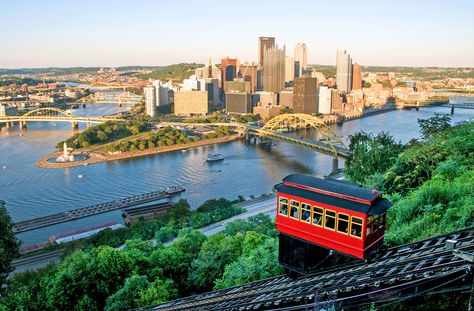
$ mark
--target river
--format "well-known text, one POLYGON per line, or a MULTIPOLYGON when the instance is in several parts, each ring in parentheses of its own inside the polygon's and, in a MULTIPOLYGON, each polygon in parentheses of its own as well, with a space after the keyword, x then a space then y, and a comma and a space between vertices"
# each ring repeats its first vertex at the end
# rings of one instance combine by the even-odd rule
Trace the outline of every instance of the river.
MULTIPOLYGON (((74 132, 68 123, 43 123, 31 122, 21 136, 18 128, 8 130, 4 128, 0 131, 0 199, 6 201, 8 210, 15 222, 62 211, 81 207, 164 188, 168 185, 179 185, 186 188, 186 192, 173 199, 186 198, 194 209, 207 199, 222 197, 234 200, 239 195, 247 196, 271 192, 274 185, 287 175, 295 172, 317 175, 324 175, 330 172, 332 164, 331 158, 302 147, 277 141, 275 146, 270 149, 238 141, 218 145, 198 147, 184 152, 173 152, 132 159, 64 169, 48 169, 37 167, 35 161, 51 152, 57 142, 71 136, 74 132), (206 163, 205 158, 208 153, 222 153, 226 159, 219 163, 206 163)), ((348 135, 361 130, 376 133, 382 131, 388 132, 403 142, 419 137, 418 118, 429 118, 435 113, 449 113, 449 108, 435 107, 416 110, 398 110, 346 122, 342 125, 333 125, 335 132, 347 139, 348 135)), ((119 211, 108 213, 19 234, 24 246, 45 241, 51 235, 70 231, 109 221, 123 222, 119 211)), ((125 109, 110 105, 91 105, 73 111, 79 115, 107 115, 125 109)), ((474 110, 457 109, 453 117, 453 123, 474 117, 474 110)))

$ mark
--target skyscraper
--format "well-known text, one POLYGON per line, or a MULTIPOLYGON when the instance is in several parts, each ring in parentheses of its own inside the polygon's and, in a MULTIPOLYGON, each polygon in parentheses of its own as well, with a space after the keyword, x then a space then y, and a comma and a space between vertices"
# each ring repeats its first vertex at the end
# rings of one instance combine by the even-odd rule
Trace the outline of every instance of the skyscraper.
POLYGON ((337 50, 336 68, 336 82, 338 90, 348 93, 351 89, 352 79, 352 60, 349 53, 348 55, 345 50, 337 50))
POLYGON ((293 109, 294 113, 299 113, 312 114, 318 112, 317 88, 318 84, 316 78, 304 77, 300 78, 296 78, 295 81, 293 91, 293 109))
POLYGON ((263 77, 263 90, 271 92, 278 93, 285 87, 285 46, 280 50, 277 45, 275 48, 265 50, 264 54, 263 77))
POLYGON ((148 86, 144 88, 145 106, 146 110, 146 114, 153 117, 156 115, 156 96, 155 87, 153 86, 148 86))
POLYGON ((294 68, 295 68, 294 63, 294 58, 292 57, 286 56, 285 61, 285 82, 293 81, 295 77, 295 73, 294 68))
POLYGON ((165 84, 163 83, 159 80, 155 80, 152 82, 154 89, 155 87, 155 96, 156 106, 165 106, 169 104, 170 102, 169 95, 170 87, 169 89, 170 84, 165 84))
POLYGON ((232 80, 227 80, 228 75, 227 68, 228 65, 233 65, 233 77, 235 77, 239 69, 238 68, 238 62, 239 62, 237 58, 231 58, 227 57, 222 59, 221 60, 221 77, 222 85, 224 85, 225 81, 230 81, 232 80))
POLYGON ((239 67, 239 77, 240 77, 245 81, 250 82, 250 84, 251 92, 255 92, 257 88, 257 78, 258 64, 251 62, 253 63, 248 63, 240 64, 239 67))
POLYGON ((362 89, 362 79, 361 68, 359 64, 355 63, 352 67, 352 90, 358 90, 362 89))
POLYGON ((273 49, 275 46, 275 38, 273 37, 259 37, 258 48, 258 54, 259 64, 260 68, 263 68, 264 62, 264 53, 266 49, 273 49))
POLYGON ((307 65, 307 47, 305 43, 298 43, 295 47, 295 49, 294 60, 299 62, 299 69, 298 76, 301 77, 302 75, 303 69, 306 69, 307 65))
POLYGON ((337 89, 331 89, 331 113, 342 113, 343 111, 341 95, 337 89))

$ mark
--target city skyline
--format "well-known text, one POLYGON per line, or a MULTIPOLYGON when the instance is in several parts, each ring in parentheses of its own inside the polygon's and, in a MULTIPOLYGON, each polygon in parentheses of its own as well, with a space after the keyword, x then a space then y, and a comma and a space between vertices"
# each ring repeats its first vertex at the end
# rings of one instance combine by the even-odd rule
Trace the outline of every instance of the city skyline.
POLYGON ((161 2, 137 1, 132 4, 122 1, 102 1, 98 3, 86 0, 69 3, 51 1, 47 3, 24 1, 22 5, 0 0, 2 11, 0 25, 4 44, 0 52, 0 68, 99 66, 125 66, 129 65, 158 66, 183 62, 196 62, 205 63, 209 56, 216 60, 226 57, 237 57, 242 61, 258 61, 257 41, 260 36, 275 37, 278 45, 285 45, 290 52, 298 42, 304 42, 308 47, 308 64, 335 65, 336 50, 345 49, 357 57, 359 64, 377 66, 413 66, 474 67, 474 40, 466 40, 465 35, 474 32, 474 27, 470 15, 474 8, 474 4, 467 1, 454 1, 448 6, 441 1, 419 1, 415 3, 405 0, 398 1, 394 4, 376 2, 371 0, 360 2, 341 1, 329 4, 321 1, 301 1, 291 4, 303 9, 304 14, 291 14, 284 8, 289 4, 282 1, 273 1, 271 6, 264 1, 257 3, 242 0, 238 6, 213 0, 202 1, 197 5, 190 2, 169 3, 161 2), (211 18, 200 18, 205 15, 211 18))

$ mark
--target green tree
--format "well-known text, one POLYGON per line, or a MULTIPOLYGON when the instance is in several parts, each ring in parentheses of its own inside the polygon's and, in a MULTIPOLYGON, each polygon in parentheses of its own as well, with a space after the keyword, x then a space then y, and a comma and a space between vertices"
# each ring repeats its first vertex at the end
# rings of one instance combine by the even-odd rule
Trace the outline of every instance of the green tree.
POLYGON ((17 256, 20 243, 16 238, 12 230, 13 223, 11 218, 6 209, 4 201, 0 201, 0 292, 9 274, 12 270, 11 263, 13 259, 17 256))
POLYGON ((368 185, 373 182, 373 179, 376 174, 382 174, 395 163, 398 156, 404 149, 404 145, 396 141, 390 134, 383 132, 376 135, 366 133, 362 131, 350 136, 350 143, 349 147, 350 151, 350 155, 345 173, 351 180, 357 183, 368 185))
POLYGON ((125 280, 124 286, 112 295, 107 298, 106 302, 105 311, 116 311, 129 310, 137 307, 140 300, 140 296, 143 290, 145 290, 150 284, 148 280, 145 276, 133 275, 125 280))
POLYGON ((451 127, 451 117, 446 114, 440 114, 436 113, 435 116, 427 119, 418 119, 417 121, 420 127, 421 134, 423 139, 427 140, 433 137, 433 135, 438 134, 445 131, 451 127))
POLYGON ((240 233, 234 236, 226 236, 223 232, 212 236, 205 242, 203 244, 197 258, 192 263, 189 278, 189 283, 198 289, 204 291, 212 290, 215 280, 222 276, 225 266, 236 260, 242 254, 242 246, 244 235, 240 233))
POLYGON ((266 237, 253 232, 247 232, 243 245, 243 254, 234 262, 226 266, 222 278, 216 280, 215 285, 215 289, 221 289, 230 287, 281 274, 282 270, 278 262, 278 239, 266 237))
POLYGON ((140 297, 137 303, 139 307, 150 306, 148 305, 162 303, 177 297, 177 291, 174 287, 174 282, 166 278, 165 280, 157 279, 148 287, 144 290, 140 292, 140 297))
POLYGON ((97 139, 102 142, 106 141, 108 138, 108 136, 106 132, 102 131, 97 131, 97 139))

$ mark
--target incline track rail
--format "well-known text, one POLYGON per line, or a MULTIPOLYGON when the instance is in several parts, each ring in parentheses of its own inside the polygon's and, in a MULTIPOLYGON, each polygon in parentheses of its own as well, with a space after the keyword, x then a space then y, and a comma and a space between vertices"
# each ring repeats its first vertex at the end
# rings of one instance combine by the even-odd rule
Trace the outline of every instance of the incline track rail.
POLYGON ((451 250, 446 247, 446 240, 457 240, 457 249, 469 252, 474 252, 474 228, 469 228, 440 236, 392 248, 371 262, 359 262, 321 271, 296 279, 292 279, 286 276, 275 277, 226 289, 192 296, 145 308, 145 310, 241 310, 274 309, 308 305, 316 306, 322 302, 329 301, 346 305, 355 305, 372 301, 387 301, 444 287, 460 289, 469 288, 472 272, 469 263, 455 256, 451 250))

